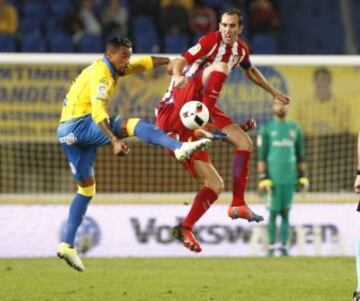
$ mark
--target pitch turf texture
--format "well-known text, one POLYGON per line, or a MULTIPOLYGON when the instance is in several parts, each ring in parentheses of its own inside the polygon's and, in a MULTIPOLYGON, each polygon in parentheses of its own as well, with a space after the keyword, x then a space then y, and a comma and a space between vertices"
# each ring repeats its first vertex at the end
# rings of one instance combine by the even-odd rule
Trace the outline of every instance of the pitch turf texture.
POLYGON ((55 258, 41 259, 0 259, 0 301, 8 301, 40 301, 75 300, 80 301, 133 300, 156 301, 161 300, 178 301, 229 301, 233 300, 280 301, 349 301, 356 284, 355 265, 355 258, 305 258, 301 257, 287 258, 152 258, 148 259, 126 258, 97 259, 85 258, 86 272, 80 273, 68 268, 63 261, 55 258))

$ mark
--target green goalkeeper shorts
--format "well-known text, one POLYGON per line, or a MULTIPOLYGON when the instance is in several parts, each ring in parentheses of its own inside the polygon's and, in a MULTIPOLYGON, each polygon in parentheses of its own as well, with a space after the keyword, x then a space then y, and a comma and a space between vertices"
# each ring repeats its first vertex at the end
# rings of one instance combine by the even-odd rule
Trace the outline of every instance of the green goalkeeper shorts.
POLYGON ((270 211, 274 212, 279 213, 285 210, 286 211, 290 210, 292 204, 294 192, 295 190, 295 185, 293 184, 276 184, 274 183, 272 188, 272 194, 270 207, 270 211))

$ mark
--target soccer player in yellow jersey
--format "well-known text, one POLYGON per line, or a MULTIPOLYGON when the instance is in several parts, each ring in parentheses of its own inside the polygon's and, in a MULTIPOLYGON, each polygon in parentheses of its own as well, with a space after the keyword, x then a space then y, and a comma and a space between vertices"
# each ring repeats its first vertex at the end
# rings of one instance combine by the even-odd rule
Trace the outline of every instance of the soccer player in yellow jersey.
POLYGON ((177 159, 181 161, 186 160, 194 151, 209 147, 210 139, 204 139, 193 142, 180 142, 168 136, 158 128, 137 118, 125 118, 118 116, 110 117, 107 111, 109 97, 113 91, 119 77, 151 69, 169 63, 169 58, 146 56, 136 59, 131 59, 132 52, 131 43, 127 38, 113 38, 107 43, 105 56, 96 60, 82 71, 73 83, 64 101, 60 122, 57 133, 60 144, 67 157, 73 175, 77 183, 78 189, 70 207, 65 234, 57 250, 57 255, 66 261, 70 266, 79 271, 84 271, 84 266, 74 247, 75 234, 82 221, 88 205, 95 194, 96 190, 94 172, 94 166, 97 147, 111 143, 115 155, 126 155, 129 150, 127 146, 121 139, 135 135, 143 141, 151 144, 160 145, 174 152, 177 159))

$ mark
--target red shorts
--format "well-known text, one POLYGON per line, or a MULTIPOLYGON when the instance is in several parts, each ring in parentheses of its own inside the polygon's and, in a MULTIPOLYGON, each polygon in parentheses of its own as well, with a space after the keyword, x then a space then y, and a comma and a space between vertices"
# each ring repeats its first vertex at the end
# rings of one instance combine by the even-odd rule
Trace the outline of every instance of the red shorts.
MULTIPOLYGON (((167 133, 171 133, 181 141, 193 141, 197 139, 193 135, 193 131, 186 129, 182 123, 179 114, 181 108, 187 101, 196 100, 202 101, 202 92, 203 88, 202 81, 202 72, 198 72, 196 76, 190 79, 187 86, 183 89, 173 88, 173 93, 172 97, 174 101, 166 103, 165 101, 158 104, 156 107, 157 112, 156 117, 156 125, 161 129, 167 133)), ((211 117, 215 126, 219 129, 221 129, 231 124, 235 123, 228 115, 215 105, 211 113, 211 117)), ((195 160, 199 160, 204 162, 211 163, 211 160, 208 153, 204 151, 198 151, 192 155, 190 159, 182 163, 183 167, 195 177, 196 177, 196 173, 194 167, 195 160)))

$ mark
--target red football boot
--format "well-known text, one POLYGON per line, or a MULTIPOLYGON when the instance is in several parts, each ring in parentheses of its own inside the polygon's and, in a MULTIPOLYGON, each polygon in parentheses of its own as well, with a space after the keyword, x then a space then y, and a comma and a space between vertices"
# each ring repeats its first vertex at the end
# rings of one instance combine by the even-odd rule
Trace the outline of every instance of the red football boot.
POLYGON ((256 223, 260 222, 264 220, 263 216, 258 215, 256 214, 249 208, 245 205, 241 206, 233 207, 229 207, 228 212, 228 216, 233 219, 235 219, 242 218, 247 220, 250 222, 256 222, 256 223))
POLYGON ((201 247, 199 243, 196 239, 193 233, 191 228, 185 227, 181 225, 177 225, 179 226, 175 226, 172 230, 172 236, 183 243, 185 247, 195 252, 201 252, 201 247))

